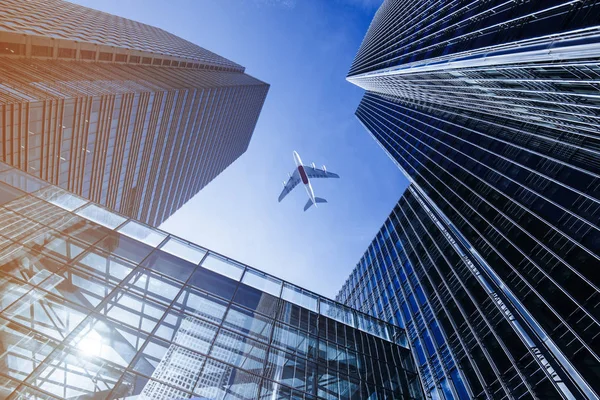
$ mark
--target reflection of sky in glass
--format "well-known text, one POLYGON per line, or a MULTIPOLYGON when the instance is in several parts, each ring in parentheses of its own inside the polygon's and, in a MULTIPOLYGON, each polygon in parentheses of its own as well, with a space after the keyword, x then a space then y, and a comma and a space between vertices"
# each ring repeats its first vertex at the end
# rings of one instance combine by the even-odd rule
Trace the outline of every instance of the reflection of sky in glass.
POLYGON ((417 375, 402 368, 409 351, 388 341, 364 334, 366 330, 380 337, 389 338, 392 328, 382 321, 374 321, 334 302, 287 283, 273 277, 230 260, 172 236, 148 246, 148 237, 167 238, 161 231, 152 230, 139 241, 134 239, 140 228, 127 219, 89 203, 78 208, 81 217, 70 217, 71 202, 47 203, 49 189, 29 194, 17 191, 17 197, 0 207, 0 214, 10 208, 14 222, 10 227, 0 225, 0 237, 17 238, 27 246, 5 240, 0 243, 0 344, 5 351, 0 358, 7 381, 2 384, 3 396, 15 391, 28 398, 46 398, 42 393, 65 399, 78 397, 137 399, 244 398, 287 398, 315 394, 328 398, 358 398, 359 394, 380 392, 397 399, 401 392, 420 396, 417 375), (227 288, 211 294, 204 290, 198 277, 209 277, 216 287, 227 288), (105 226, 135 227, 127 236, 105 226), (371 363, 381 364, 377 370, 387 372, 377 377, 371 363), (70 242, 77 243, 76 255, 69 254, 70 242), (64 243, 62 252, 52 245, 57 239, 64 243), (39 229, 30 229, 27 221, 37 224, 39 229), (378 351, 374 351, 367 343, 376 343, 378 351), (299 307, 306 303, 312 311, 299 307), (85 243, 76 239, 84 234, 85 243))

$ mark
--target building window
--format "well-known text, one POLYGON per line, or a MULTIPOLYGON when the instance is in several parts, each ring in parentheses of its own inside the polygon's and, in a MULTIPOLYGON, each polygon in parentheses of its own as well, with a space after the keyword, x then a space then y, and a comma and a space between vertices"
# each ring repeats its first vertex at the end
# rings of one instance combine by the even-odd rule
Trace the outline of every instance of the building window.
POLYGON ((73 59, 76 58, 76 49, 60 48, 58 50, 58 57, 61 58, 69 58, 73 59))
POLYGON ((154 59, 153 61, 153 65, 159 65, 163 64, 163 60, 161 59, 154 59))
POLYGON ((143 57, 142 60, 142 64, 150 64, 152 63, 152 59, 148 57, 143 57))
POLYGON ((32 56, 45 57, 52 57, 53 55, 53 48, 48 46, 44 46, 32 45, 32 56))
POLYGON ((140 56, 130 56, 129 58, 129 62, 132 63, 139 63, 140 61, 140 56))
POLYGON ((170 66, 171 64, 171 60, 163 60, 162 63, 163 66, 170 66))
POLYGON ((115 62, 127 62, 127 55, 125 54, 116 54, 115 62))
POLYGON ((87 50, 80 50, 80 58, 86 60, 94 60, 95 58, 96 53, 95 51, 87 50))
POLYGON ((25 54, 25 45, 21 44, 12 43, 4 42, 0 42, 0 54, 17 55, 21 55, 25 54))
POLYGON ((102 61, 112 61, 113 57, 113 55, 112 53, 104 52, 100 52, 99 55, 99 60, 102 61))

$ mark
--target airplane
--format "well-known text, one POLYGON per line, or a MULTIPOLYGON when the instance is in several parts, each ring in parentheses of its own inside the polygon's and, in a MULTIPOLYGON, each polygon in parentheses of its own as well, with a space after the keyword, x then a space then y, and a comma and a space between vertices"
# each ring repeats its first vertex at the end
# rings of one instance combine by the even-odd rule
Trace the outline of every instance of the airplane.
POLYGON ((327 171, 325 166, 323 164, 322 169, 317 169, 313 162, 310 166, 302 164, 300 157, 296 151, 293 151, 293 155, 296 167, 293 172, 288 174, 289 178, 287 182, 283 182, 284 187, 278 199, 279 203, 289 193, 301 182, 303 183, 307 192, 309 198, 303 210, 306 211, 314 204, 316 208, 318 203, 328 203, 325 199, 319 197, 315 197, 309 178, 339 178, 340 175, 327 171))

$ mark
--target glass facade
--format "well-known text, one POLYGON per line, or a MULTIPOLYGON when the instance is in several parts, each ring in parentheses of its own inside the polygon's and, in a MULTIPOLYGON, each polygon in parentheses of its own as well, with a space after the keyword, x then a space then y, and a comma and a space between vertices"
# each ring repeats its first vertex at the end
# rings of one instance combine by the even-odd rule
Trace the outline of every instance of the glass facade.
POLYGON ((598 26, 599 2, 543 1, 437 1, 435 6, 425 2, 387 0, 379 9, 351 68, 348 80, 368 90, 356 111, 359 120, 412 183, 340 293, 338 300, 406 327, 424 386, 430 398, 531 398, 596 399, 600 397, 600 224, 600 144, 598 112, 600 60, 598 26))
POLYGON ((0 399, 365 399, 423 399, 420 383, 402 329, 315 294, 146 225, 113 212, 2 163, 0 191, 0 399))
POLYGON ((6 51, 0 53, 0 135, 0 160, 113 210, 154 226, 159 225, 246 151, 268 91, 268 85, 244 73, 243 67, 159 29, 60 0, 23 2, 10 0, 3 3, 0 18, 0 44, 6 51))

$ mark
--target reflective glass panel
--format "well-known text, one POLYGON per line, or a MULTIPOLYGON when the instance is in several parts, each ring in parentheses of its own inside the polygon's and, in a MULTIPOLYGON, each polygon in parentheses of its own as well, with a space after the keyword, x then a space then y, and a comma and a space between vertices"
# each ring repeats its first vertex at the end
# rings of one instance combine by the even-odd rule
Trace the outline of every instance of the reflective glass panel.
POLYGON ((280 297, 281 291, 282 281, 265 274, 261 272, 250 269, 247 269, 243 277, 242 282, 248 285, 275 296, 280 297))
POLYGON ((206 253, 206 250, 175 237, 170 237, 167 242, 163 244, 160 248, 161 250, 174 255, 190 262, 193 264, 198 264, 202 259, 206 253))
POLYGON ((44 200, 68 211, 72 211, 82 206, 87 203, 87 201, 74 195, 71 193, 57 187, 53 186, 48 186, 32 194, 44 200))
POLYGON ((232 305, 228 311, 223 325, 230 329, 252 337, 267 343, 270 336, 273 325, 273 321, 258 314, 234 305, 232 305))
POLYGON ((131 220, 124 225, 119 228, 118 231, 123 234, 154 247, 155 247, 162 243, 167 236, 167 234, 163 232, 147 226, 135 221, 131 220))
POLYGON ((279 299, 276 297, 244 284, 240 284, 235 294, 233 301, 238 304, 242 305, 255 311, 257 311, 270 317, 274 317, 278 309, 279 299))
POLYGON ((71 344, 75 347, 81 356, 88 357, 100 358, 123 367, 127 367, 134 358, 145 342, 147 338, 145 334, 136 329, 109 320, 99 315, 95 315, 87 318, 83 323, 76 337, 73 339, 71 344))
POLYGON ((187 281, 190 276, 196 267, 195 265, 178 257, 172 255, 155 249, 154 252, 143 261, 141 265, 154 270, 169 277, 183 282, 187 281))
POLYGON ((220 297, 227 299, 231 299, 237 287, 238 283, 226 277, 203 268, 199 267, 192 276, 189 282, 193 286, 204 290, 220 297))
POLYGON ((216 297, 190 287, 186 286, 173 306, 174 309, 180 311, 205 319, 219 323, 222 320, 226 310, 227 302, 216 297))
POLYGON ((124 287, 129 290, 135 292, 141 296, 150 298, 155 301, 169 305, 177 296, 182 286, 182 284, 167 278, 152 271, 144 268, 139 268, 130 276, 124 287))
POLYGON ((15 188, 4 183, 0 182, 0 204, 5 204, 10 202, 23 196, 25 196, 25 192, 19 190, 15 188))
POLYGON ((234 280, 239 280, 241 277, 244 270, 244 267, 236 263, 215 254, 211 253, 207 257, 202 264, 203 267, 209 270, 213 271, 230 278, 234 280))
POLYGON ((36 191, 40 189, 49 185, 49 183, 43 181, 21 171, 16 169, 11 169, 0 172, 0 180, 15 188, 17 188, 23 191, 28 193, 36 191))
POLYGON ((283 287, 282 298, 295 304, 299 305, 312 311, 317 312, 318 297, 311 293, 293 285, 284 282, 283 287))
POLYGON ((257 398, 259 389, 260 377, 253 375, 215 360, 208 359, 205 364, 203 373, 194 392, 202 398, 213 399, 244 399, 253 400, 257 398))
POLYGON ((153 247, 147 245, 138 241, 117 233, 111 232, 102 240, 95 245, 106 251, 119 256, 133 262, 139 263, 149 255, 153 251, 153 247))
POLYGON ((113 229, 117 227, 127 220, 124 217, 120 216, 94 204, 88 204, 88 205, 76 211, 77 214, 82 216, 90 220, 108 228, 113 229))

